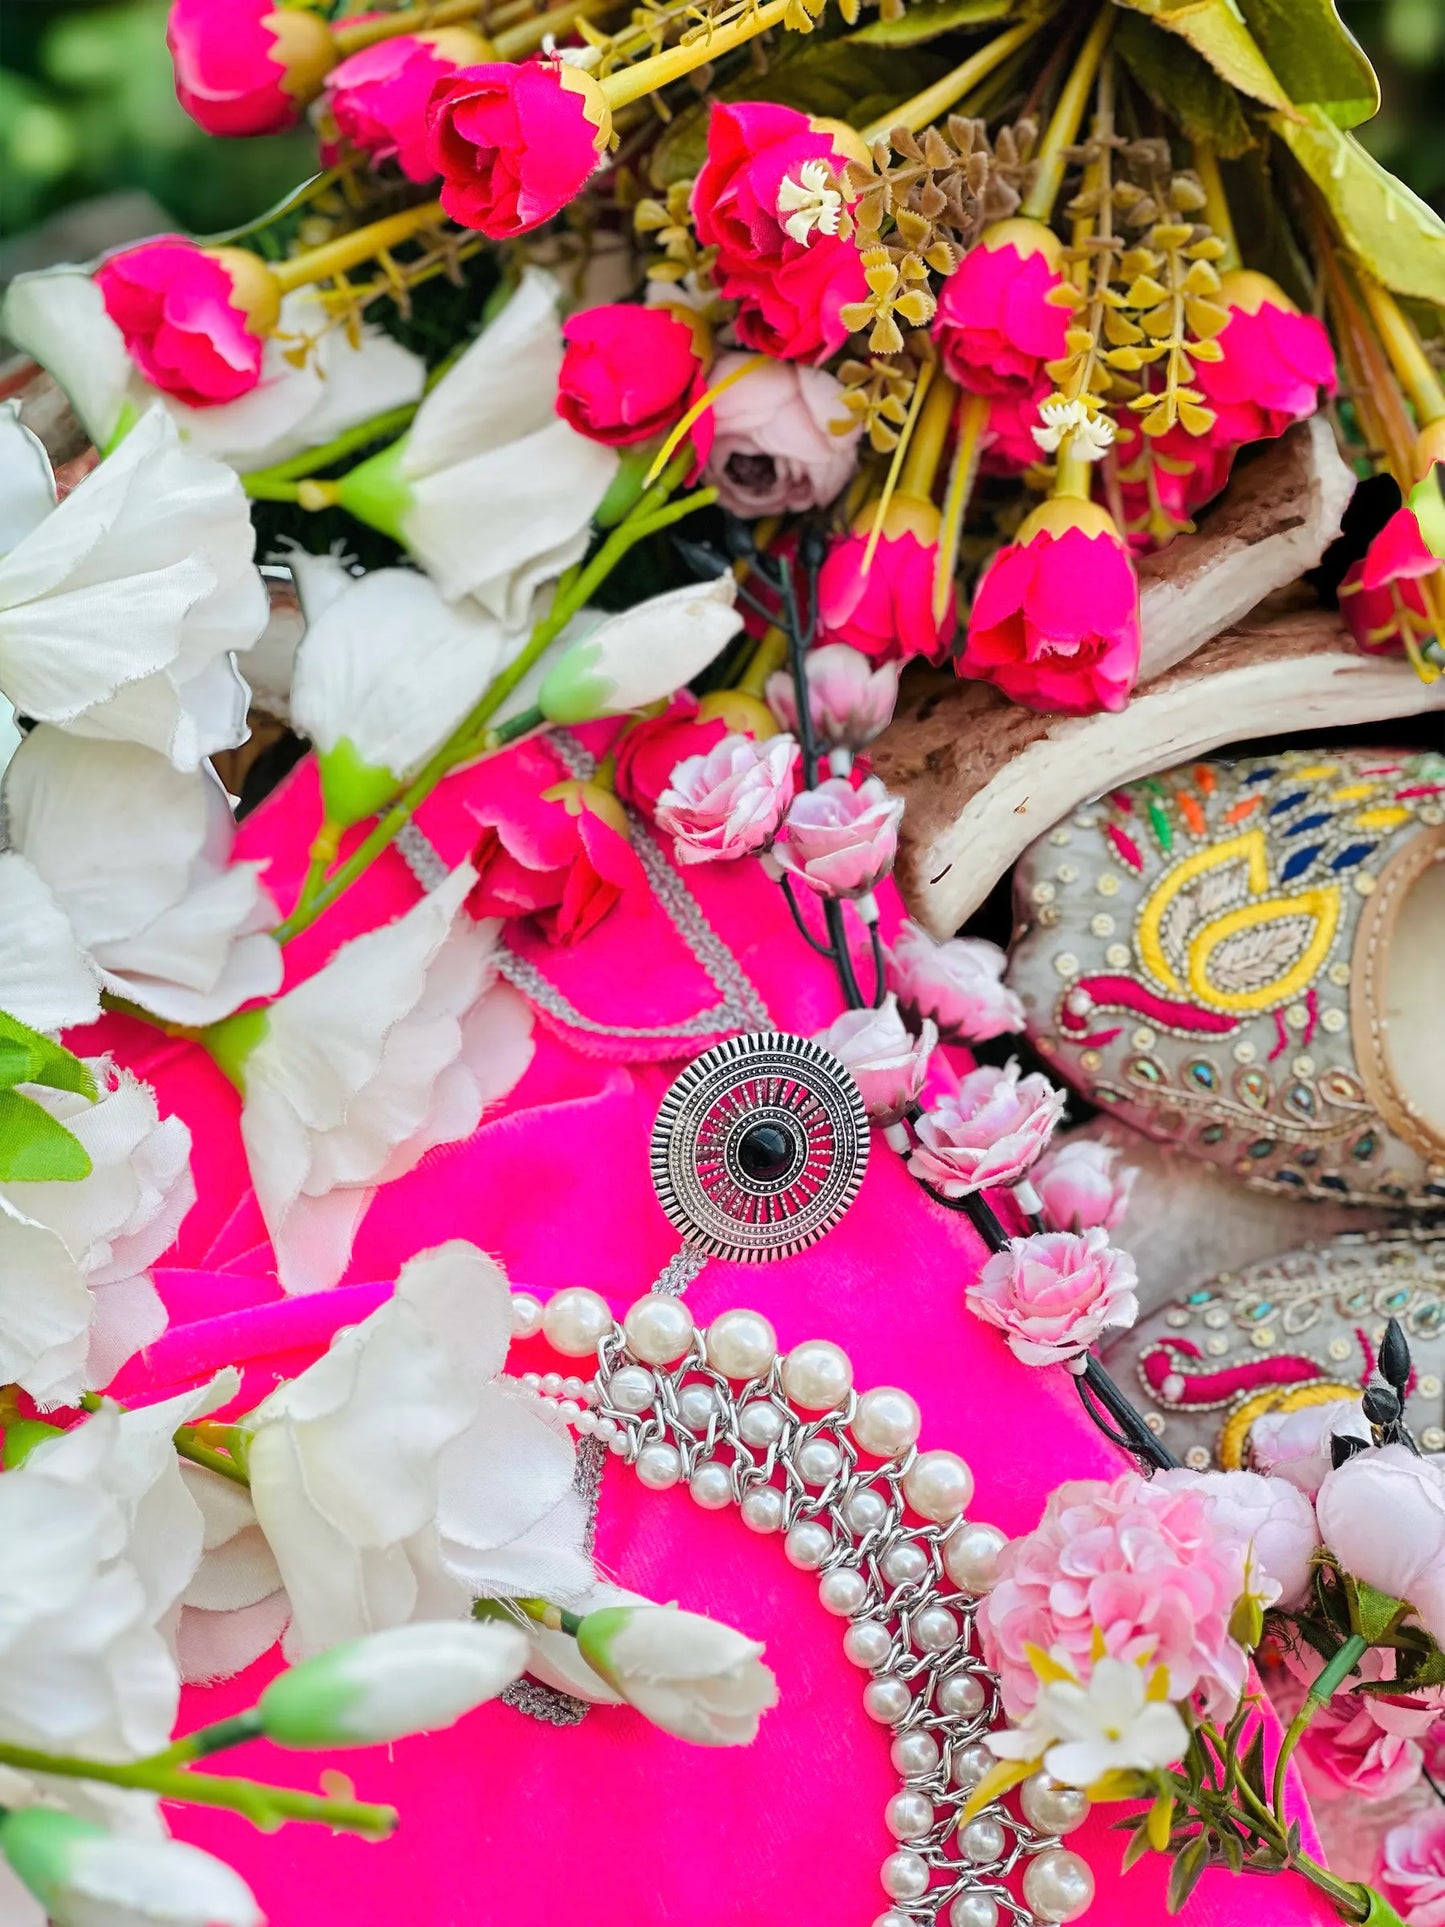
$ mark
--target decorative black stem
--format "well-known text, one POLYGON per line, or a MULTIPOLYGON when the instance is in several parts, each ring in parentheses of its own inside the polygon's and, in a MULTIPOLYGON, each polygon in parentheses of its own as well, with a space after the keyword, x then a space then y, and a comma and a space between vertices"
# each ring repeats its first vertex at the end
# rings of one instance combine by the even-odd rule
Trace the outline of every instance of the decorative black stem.
POLYGON ((818 954, 831 960, 835 960, 835 954, 832 947, 821 942, 808 930, 792 887, 791 878, 785 873, 780 879, 781 888, 796 927, 806 943, 818 954))
POLYGON ((872 1004, 874 1008, 880 1007, 884 1001, 886 986, 886 962, 879 923, 876 919, 868 925, 869 931, 875 975, 875 986, 872 1004))

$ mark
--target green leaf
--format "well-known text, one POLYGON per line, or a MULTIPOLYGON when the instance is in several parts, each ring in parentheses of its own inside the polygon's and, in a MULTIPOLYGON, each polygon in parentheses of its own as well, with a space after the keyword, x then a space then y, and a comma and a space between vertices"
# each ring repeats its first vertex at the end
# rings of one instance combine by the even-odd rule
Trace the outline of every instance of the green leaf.
POLYGON ((1262 1722, 1255 1726, 1246 1749, 1238 1763, 1237 1772, 1243 1783, 1261 1799, 1268 1799, 1265 1778, 1264 1751, 1264 1731, 1262 1722))
POLYGON ((1288 111, 1292 102, 1251 34, 1233 0, 1115 0, 1154 21, 1160 27, 1183 38, 1231 86, 1273 108, 1288 111))
POLYGON ((1181 1913, 1208 1863, 1209 1849, 1207 1838, 1201 1834, 1189 1843, 1176 1857, 1169 1878, 1166 1904, 1169 1914, 1181 1913))
POLYGON ((1011 10, 1011 0, 917 0, 896 20, 878 20, 850 36, 852 44, 891 47, 905 47, 923 43, 950 31, 988 22, 1006 16, 1011 10))
POLYGON ((6 1012, 0 1012, 0 1086, 9 1087, 18 1083, 38 1083, 51 1088, 73 1092, 92 1100, 98 1095, 93 1078, 80 1059, 50 1038, 24 1024, 6 1012))
POLYGON ((1371 64, 1339 16, 1334 0, 1239 0, 1244 18, 1263 55, 1295 106, 1317 106, 1338 125, 1347 129, 1371 118, 1380 108, 1379 84, 1371 64))
POLYGON ((1173 35, 1166 35, 1140 15, 1128 14, 1117 23, 1112 43, 1140 86, 1163 111, 1167 112, 1191 141, 1211 143, 1222 158, 1235 158, 1256 144, 1234 88, 1223 81, 1206 60, 1173 35))
POLYGON ((1408 1602, 1386 1595, 1351 1575, 1346 1575, 1345 1584, 1350 1603, 1351 1627, 1371 1645, 1379 1644, 1392 1633, 1396 1625, 1410 1610, 1408 1602))
POLYGON ((91 1159, 76 1138, 38 1102, 14 1090, 0 1090, 0 1181, 76 1181, 91 1174, 91 1159))
POLYGON ((1140 1860, 1150 1849, 1146 1817, 1135 1824, 1135 1829, 1125 1849, 1121 1863, 1122 1870, 1126 1872, 1140 1860))
POLYGON ((1344 241, 1369 271, 1394 292, 1445 306, 1445 221, 1371 157, 1352 135, 1339 129, 1320 108, 1310 108, 1301 120, 1271 114, 1270 122, 1324 198, 1344 241))

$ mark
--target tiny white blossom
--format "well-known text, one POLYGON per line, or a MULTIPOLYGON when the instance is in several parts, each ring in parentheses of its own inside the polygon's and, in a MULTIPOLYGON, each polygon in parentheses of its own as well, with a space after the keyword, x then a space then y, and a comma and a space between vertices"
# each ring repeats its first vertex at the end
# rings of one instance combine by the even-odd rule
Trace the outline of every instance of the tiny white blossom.
POLYGON ((778 185, 777 210, 786 232, 799 244, 808 245, 815 230, 831 237, 838 234, 843 206, 843 197, 833 182, 832 171, 824 161, 815 158, 804 162, 798 170, 796 179, 786 173, 778 185))
POLYGON ((1093 462, 1100 460, 1115 440, 1115 426, 1106 413, 1092 414, 1081 400, 1047 401, 1040 405, 1040 414, 1045 426, 1032 428, 1033 438, 1043 452, 1057 452, 1067 436, 1070 453, 1086 461, 1093 462))
POLYGON ((992 1751, 1002 1760, 1041 1761, 1047 1773, 1063 1784, 1086 1789, 1114 1772, 1146 1772, 1165 1768, 1180 1760, 1188 1743, 1188 1731, 1178 1710, 1161 1692, 1168 1679, 1162 1672, 1151 1676, 1147 1660, 1140 1664, 1103 1655, 1094 1660, 1087 1679, 1081 1681, 1061 1648, 1053 1650, 1046 1665, 1037 1661, 1042 1676, 1037 1701, 1022 1726, 984 1736, 992 1751))

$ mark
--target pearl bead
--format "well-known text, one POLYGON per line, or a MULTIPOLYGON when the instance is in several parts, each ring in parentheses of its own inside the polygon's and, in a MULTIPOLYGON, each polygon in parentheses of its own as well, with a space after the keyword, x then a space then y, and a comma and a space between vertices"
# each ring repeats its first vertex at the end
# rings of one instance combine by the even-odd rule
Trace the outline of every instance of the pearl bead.
POLYGON ((576 1430, 585 1436, 590 1436, 597 1433, 600 1423, 596 1414, 584 1408, 579 1411, 575 1424, 576 1430))
POLYGON ((645 1446, 638 1456, 636 1463, 637 1475, 643 1484, 653 1490, 665 1490, 676 1484, 682 1476, 681 1456, 674 1447, 668 1444, 654 1441, 645 1446))
POLYGON ((954 1754, 951 1766, 951 1775, 956 1786, 963 1790, 968 1791, 977 1786, 995 1763, 995 1756, 983 1742, 979 1741, 962 1748, 954 1754))
POLYGON ((616 1420, 604 1415, 596 1418, 595 1431, 596 1436, 604 1442, 610 1444, 618 1438, 620 1429, 616 1420))
POLYGON ((851 1390, 853 1373, 851 1361, 840 1347, 828 1340, 814 1339, 795 1346, 786 1356, 782 1370, 783 1384, 789 1398, 806 1411, 824 1411, 841 1404, 851 1390))
POLYGON ((856 1568, 843 1566, 825 1573, 820 1581, 819 1598, 825 1610, 837 1616, 850 1616, 862 1606, 867 1598, 868 1588, 866 1580, 856 1568))
POLYGON ((917 1927, 917 1921, 892 1908, 875 1917, 872 1927, 917 1927))
POLYGON ((532 1292, 514 1291, 511 1297, 511 1320, 513 1335, 525 1339, 533 1336, 543 1328, 543 1307, 541 1302, 532 1292))
POLYGON ((945 1569, 950 1579, 964 1592, 976 1594, 988 1591, 996 1580, 998 1554, 1007 1542, 1006 1535, 996 1527, 982 1522, 964 1522, 944 1543, 943 1556, 945 1569))
POLYGON ((685 1387, 678 1397, 677 1406, 679 1419, 688 1430, 700 1436, 705 1435, 710 1421, 717 1410, 717 1405, 712 1388, 705 1384, 692 1384, 685 1387))
POLYGON ((1047 1923, 1067 1923, 1077 1920, 1086 1912, 1094 1896, 1094 1878, 1086 1862, 1075 1852, 1052 1848, 1029 1861, 1024 1877, 1023 1888, 1025 1901, 1040 1920, 1047 1923))
POLYGON ((895 1725, 905 1718, 912 1703, 912 1697, 906 1682, 891 1676, 873 1680, 864 1688, 863 1703, 866 1714, 877 1723, 895 1725))
POLYGON ((964 1857, 973 1864, 985 1864, 999 1860, 1004 1855, 1007 1839, 1004 1827, 996 1818, 981 1814, 963 1828, 959 1836, 960 1849, 964 1857))
POLYGON ((716 1461, 699 1466, 693 1473, 689 1482, 689 1493, 699 1506, 711 1510, 721 1509, 731 1502, 733 1495, 731 1474, 726 1466, 716 1461))
POLYGON ((964 1510, 972 1496, 974 1484, 973 1475, 961 1457, 948 1450, 933 1450, 919 1454, 902 1480, 903 1493, 910 1506, 922 1517, 934 1522, 945 1523, 957 1518, 964 1510))
POLYGON ((588 1388, 582 1379, 574 1374, 565 1377, 563 1381, 563 1392, 565 1396, 579 1402, 585 1402, 588 1394, 588 1388))
POLYGON ((623 1331, 629 1351, 642 1362, 654 1365, 670 1365, 684 1356, 692 1344, 695 1328, 691 1311, 680 1298, 661 1293, 650 1293, 631 1304, 624 1318, 623 1331))
POLYGON ((929 1883, 929 1870, 927 1864, 919 1854, 905 1850, 901 1850, 890 1855, 883 1863, 880 1876, 885 1893, 892 1899, 910 1900, 920 1897, 926 1890, 929 1883))
POLYGON ((1043 1771, 1025 1780, 1021 1790, 1021 1806, 1025 1819, 1041 1832, 1061 1836, 1077 1828, 1089 1814, 1090 1800, 1082 1790, 1061 1784, 1043 1771))
POLYGON ((714 1370, 732 1380, 748 1380, 762 1377, 769 1371, 777 1354, 776 1333, 770 1321, 759 1312, 740 1308, 723 1313, 706 1329, 705 1342, 707 1360, 714 1370))
POLYGON ((556 1372, 548 1372, 541 1379, 540 1390, 546 1397, 553 1398, 560 1396, 563 1385, 563 1376, 556 1372))
POLYGON ((926 1778, 936 1770, 940 1756, 940 1749, 932 1734, 925 1729, 921 1728, 899 1734, 893 1741, 890 1751, 890 1761, 895 1771, 905 1778, 926 1778))
POLYGON ((916 1541, 904 1540, 889 1549, 880 1562, 880 1570, 883 1577, 890 1585, 897 1586, 916 1584, 930 1571, 931 1563, 928 1553, 916 1541))
POLYGON ((786 1422, 784 1415, 778 1407, 767 1400, 758 1399, 746 1403, 740 1410, 738 1424, 739 1434, 746 1444, 762 1450, 775 1442, 783 1432, 786 1422))
POLYGON ((921 1429, 921 1413, 915 1400, 904 1391, 893 1387, 875 1387, 861 1395, 851 1425, 853 1436, 863 1450, 882 1459, 897 1458, 915 1442, 921 1429))
POLYGON ((613 1320, 610 1309, 601 1295, 587 1288, 571 1287, 558 1292, 546 1303, 542 1318, 543 1334, 556 1351, 570 1357, 583 1357, 595 1354, 600 1340, 612 1329, 613 1320))
POLYGON ((988 1894, 975 1892, 957 1894, 951 1905, 948 1918, 950 1927, 998 1927, 1000 1916, 997 1902, 988 1894))
POLYGON ((879 1527, 888 1517, 888 1504, 882 1493, 872 1488, 864 1488, 851 1495, 843 1509, 846 1522, 852 1531, 861 1536, 879 1527))
POLYGON ((521 1375, 520 1383, 524 1389, 533 1392, 540 1392, 541 1384, 541 1375, 534 1371, 529 1371, 521 1375))
POLYGON ((855 1665, 870 1669, 883 1665, 892 1650, 892 1638, 886 1626, 880 1622, 872 1620, 862 1620, 851 1624, 844 1635, 843 1648, 846 1657, 855 1665))
POLYGON ((916 1790, 906 1789, 894 1795, 888 1802, 885 1809, 885 1823, 896 1839, 907 1841, 919 1839, 930 1830, 934 1820, 933 1803, 916 1790))
POLYGON ((959 1634, 959 1626, 955 1615, 942 1605, 935 1604, 927 1607, 917 1615, 912 1624, 912 1635, 914 1643, 920 1652, 943 1652, 956 1644, 959 1634))
POLYGON ((757 1533, 773 1533, 781 1528, 785 1514, 785 1503, 783 1494, 771 1485, 751 1489, 741 1501, 740 1511, 744 1524, 757 1533))
POLYGON ((982 1682, 974 1673, 960 1672, 949 1676, 940 1683, 937 1693, 937 1702, 940 1710, 951 1718, 964 1720, 976 1717, 984 1708, 986 1693, 982 1682))
POLYGON ((558 1408, 558 1414, 565 1423, 574 1424, 581 1416, 582 1408, 574 1399, 564 1398, 559 1401, 558 1408))
POLYGON ((628 1439, 625 1434, 617 1433, 607 1439, 607 1448, 612 1455, 624 1459, 628 1454, 630 1448, 628 1439))
POLYGON ((784 1543, 785 1555, 792 1564, 804 1570, 816 1570, 822 1566, 833 1547, 832 1536, 827 1527, 816 1521, 800 1521, 790 1529, 784 1543))
POLYGON ((651 1372, 639 1366, 625 1366, 613 1375, 609 1389, 609 1401, 619 1409, 630 1414, 641 1414, 653 1406, 656 1394, 655 1383, 651 1372))
POLYGON ((842 1457, 837 1447, 826 1439, 815 1438, 807 1441, 796 1454, 795 1463, 804 1482, 811 1487, 821 1488, 836 1476, 842 1465, 842 1457))

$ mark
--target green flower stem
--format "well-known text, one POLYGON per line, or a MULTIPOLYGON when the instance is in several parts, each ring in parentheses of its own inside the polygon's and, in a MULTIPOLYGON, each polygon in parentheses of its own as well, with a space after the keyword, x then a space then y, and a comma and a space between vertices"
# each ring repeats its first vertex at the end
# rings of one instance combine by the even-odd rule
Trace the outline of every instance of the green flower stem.
POLYGON ((1046 222, 1050 219, 1064 176, 1066 151, 1076 141, 1086 107, 1115 18, 1114 6, 1105 0, 1082 46, 1059 98, 1038 150, 1033 187, 1019 211, 1022 215, 1046 222))
POLYGON ((253 499, 295 500, 294 490, 287 490, 284 485, 333 465, 354 451, 379 441, 392 439, 409 425, 421 404, 414 401, 379 414, 338 435, 325 443, 304 451, 284 462, 241 474, 242 487, 253 499), (282 492, 270 493, 278 487, 282 492))
POLYGON ((540 1598, 517 1598, 512 1603, 530 1619, 553 1630, 560 1630, 575 1638, 582 1625, 582 1616, 540 1598))
POLYGON ((264 1723, 258 1710, 254 1708, 244 1713, 213 1723, 175 1741, 172 1746, 142 1762, 147 1767, 166 1769, 184 1764, 261 1736, 264 1732, 264 1723))
POLYGON ((1288 1761, 1319 1707, 1327 1703, 1369 1650, 1369 1642, 1360 1634, 1352 1632, 1312 1685, 1299 1711, 1286 1731, 1276 1759, 1273 1779, 1272 1802, 1274 1813, 1280 1824, 1284 1824, 1284 1792, 1288 1761))
MULTIPOLYGON (((238 1457, 227 1456, 196 1436, 197 1427, 185 1423, 173 1435, 173 1445, 179 1456, 215 1472, 242 1486, 249 1487, 249 1477, 238 1457)), ((105 1403, 117 1404, 93 1392, 84 1392, 77 1401, 81 1408, 89 1412, 99 1411, 105 1403)))
POLYGON ((84 1780, 152 1792, 164 1799, 237 1812, 262 1830, 272 1830, 288 1820, 309 1821, 379 1839, 391 1834, 399 1818, 393 1807, 337 1799, 244 1779, 205 1774, 164 1763, 166 1755, 127 1764, 102 1762, 0 1743, 0 1763, 23 1771, 84 1780))

